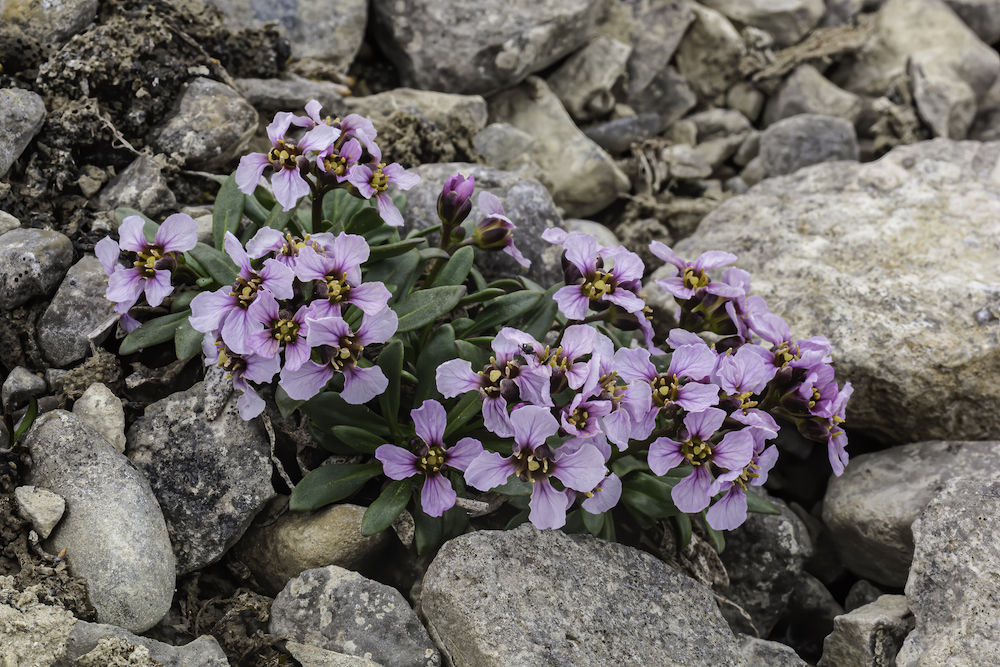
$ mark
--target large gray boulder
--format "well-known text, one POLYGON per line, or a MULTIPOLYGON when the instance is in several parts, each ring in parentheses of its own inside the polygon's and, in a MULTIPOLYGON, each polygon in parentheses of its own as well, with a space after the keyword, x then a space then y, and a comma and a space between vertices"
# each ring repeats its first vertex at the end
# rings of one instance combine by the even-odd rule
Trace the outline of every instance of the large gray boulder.
POLYGON ((538 530, 528 523, 512 531, 477 531, 446 542, 428 569, 423 582, 421 605, 431 631, 454 664, 466 667, 569 665, 576 667, 602 667, 612 663, 669 667, 714 667, 745 665, 734 636, 720 614, 710 590, 648 554, 632 548, 586 536, 538 530))
POLYGON ((905 638, 914 626, 914 618, 908 606, 906 598, 900 595, 883 595, 873 602, 834 619, 834 631, 826 637, 821 660, 817 667, 869 667, 873 665, 896 665, 896 657, 905 638))
MULTIPOLYGON (((889 442, 916 442, 937 439, 999 439, 1000 433, 1000 269, 995 248, 1000 229, 1000 143, 955 142, 939 139, 897 148, 875 163, 840 162, 811 166, 790 176, 768 179, 744 195, 725 202, 703 220, 695 234, 676 245, 676 252, 693 260, 706 250, 726 250, 739 255, 738 266, 752 273, 752 291, 766 298, 772 310, 784 316, 796 337, 828 336, 840 381, 851 380, 855 391, 847 409, 848 427, 863 429, 889 442)), ((663 291, 651 285, 646 291, 653 306, 669 307, 663 291)))

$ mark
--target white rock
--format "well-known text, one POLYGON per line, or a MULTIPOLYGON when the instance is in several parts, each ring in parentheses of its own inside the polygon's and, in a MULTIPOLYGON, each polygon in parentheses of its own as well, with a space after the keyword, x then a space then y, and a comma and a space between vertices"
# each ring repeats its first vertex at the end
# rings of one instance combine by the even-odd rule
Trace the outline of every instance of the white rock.
POLYGON ((73 413, 100 433, 120 452, 124 453, 126 444, 124 411, 121 400, 116 396, 103 383, 94 383, 84 392, 83 396, 74 403, 73 413))
POLYGON ((884 595, 873 602, 834 619, 834 630, 824 641, 823 655, 817 667, 869 667, 873 665, 892 665, 907 634, 914 628, 914 618, 909 609, 906 598, 901 595, 884 595))
POLYGON ((33 486, 22 486, 14 489, 19 511, 23 517, 31 522, 33 527, 41 538, 46 539, 61 519, 65 510, 66 502, 62 497, 46 489, 37 488, 33 486))

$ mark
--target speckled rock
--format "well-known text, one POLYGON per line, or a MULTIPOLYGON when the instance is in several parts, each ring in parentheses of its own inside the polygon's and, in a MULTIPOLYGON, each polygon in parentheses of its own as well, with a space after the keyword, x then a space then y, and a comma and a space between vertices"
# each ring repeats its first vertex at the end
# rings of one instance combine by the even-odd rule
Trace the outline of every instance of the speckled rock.
POLYGON ((54 410, 38 418, 24 438, 33 460, 26 482, 51 490, 66 499, 66 515, 44 544, 51 554, 67 549, 71 572, 86 580, 89 599, 96 610, 98 621, 119 626, 134 632, 142 632, 156 624, 168 610, 173 596, 175 580, 174 558, 162 513, 148 483, 138 471, 98 433, 69 412, 54 410))
POLYGON ((631 53, 631 46, 600 34, 586 46, 571 56, 554 72, 546 79, 550 88, 573 118, 578 121, 585 121, 610 114, 616 103, 613 87, 626 76, 626 64, 631 53))
MULTIPOLYGON (((44 102, 40 96, 33 92, 16 88, 0 89, 0 176, 4 176, 43 125, 46 115, 44 102)), ((3 17, 5 8, 0 5, 0 17, 3 17)))
POLYGON ((474 137, 474 145, 476 149, 486 160, 488 165, 496 169, 503 170, 517 158, 529 152, 535 140, 533 136, 507 123, 490 123, 474 137))
POLYGON ((630 92, 627 98, 628 104, 640 115, 655 114, 660 122, 655 131, 659 132, 675 123, 697 105, 698 99, 688 82, 673 66, 666 66, 656 74, 647 86, 640 90, 630 92))
POLYGON ((275 635, 285 635, 293 641, 355 656, 367 656, 378 662, 395 667, 436 667, 441 664, 441 657, 415 613, 396 589, 365 578, 354 572, 334 566, 309 570, 289 582, 272 604, 270 632, 275 635))
POLYGON ((676 60, 679 72, 690 84, 701 101, 722 106, 727 90, 742 77, 739 71, 739 63, 746 51, 743 39, 729 20, 719 12, 692 2, 692 10, 697 18, 685 34, 678 49, 676 60))
POLYGON ((45 44, 51 45, 64 42, 85 29, 96 17, 98 6, 98 0, 8 0, 0 5, 0 24, 8 22, 24 31, 28 35, 45 44))
POLYGON ((179 155, 186 166, 193 169, 208 170, 218 169, 242 154, 257 128, 258 113, 237 91, 222 83, 202 76, 186 83, 171 113, 161 126, 151 132, 151 141, 161 152, 179 155))
POLYGON ((65 500, 58 495, 50 491, 32 486, 20 486, 15 489, 15 495, 20 515, 31 522, 33 528, 42 539, 48 538, 52 531, 61 519, 64 513, 66 505, 65 500))
POLYGON ((68 237, 58 232, 40 229, 19 228, 6 232, 0 239, 0 310, 10 310, 35 297, 47 294, 57 286, 73 262, 73 247, 68 237))
POLYGON ((94 202, 97 209, 111 211, 120 207, 132 208, 141 211, 148 216, 155 217, 166 211, 173 209, 176 205, 176 198, 162 175, 161 166, 155 159, 147 155, 141 155, 113 179, 102 189, 94 202))
POLYGON ((148 406, 143 416, 134 422, 127 433, 129 459, 148 480, 163 510, 177 562, 177 574, 181 575, 217 561, 243 535, 253 518, 275 494, 271 481, 272 468, 268 440, 257 420, 247 422, 240 417, 236 408, 239 392, 217 396, 207 388, 207 383, 199 383, 187 391, 175 393, 148 406), (214 400, 224 405, 217 415, 209 407, 214 400))
POLYGON ((26 368, 18 366, 13 369, 5 379, 0 390, 0 407, 12 410, 22 407, 28 403, 31 397, 40 397, 46 393, 47 387, 46 381, 26 368))
POLYGON ((512 531, 479 531, 458 537, 444 544, 424 576, 421 605, 431 631, 456 666, 485 667, 494 665, 604 667, 612 658, 622 664, 670 667, 714 667, 744 665, 737 644, 707 588, 642 551, 583 535, 568 535, 558 531, 540 531, 526 524, 512 531))
POLYGON ((790 647, 778 642, 761 639, 741 633, 738 638, 742 655, 746 661, 747 667, 807 667, 808 663, 804 660, 790 647))
POLYGON ((102 383, 95 383, 89 386, 81 397, 75 401, 72 411, 78 417, 104 436, 118 451, 124 453, 126 444, 124 411, 121 400, 116 396, 102 383))
POLYGON ((269 123, 274 113, 285 111, 301 113, 307 103, 314 99, 322 104, 322 113, 335 117, 344 115, 346 109, 342 95, 343 88, 331 82, 325 81, 316 81, 294 74, 285 72, 281 79, 235 78, 236 88, 261 115, 261 119, 269 123))
POLYGON ((290 641, 285 643, 288 652, 305 667, 382 667, 382 666, 368 658, 329 651, 316 647, 290 641))
POLYGON ((764 125, 770 125, 782 119, 799 114, 818 114, 842 118, 852 123, 856 122, 862 110, 863 101, 861 97, 838 87, 828 80, 813 65, 803 64, 794 70, 781 85, 776 94, 768 101, 764 114, 764 125))
POLYGON ((786 47, 797 43, 821 20, 827 8, 823 0, 790 0, 779 2, 772 0, 702 0, 702 4, 718 11, 739 24, 752 26, 765 31, 773 36, 777 47, 786 47))
POLYGON ((76 667, 76 660, 94 650, 97 646, 101 638, 109 637, 124 640, 134 645, 148 649, 149 657, 164 667, 228 667, 229 663, 222 649, 215 638, 207 635, 198 638, 182 646, 173 646, 159 641, 136 635, 116 626, 82 621, 77 621, 68 639, 65 656, 53 663, 52 667, 76 667))
POLYGON ((914 546, 911 526, 949 479, 959 476, 972 476, 1000 480, 1000 441, 967 442, 933 441, 900 446, 860 456, 853 460, 841 478, 832 478, 823 503, 823 516, 844 565, 858 575, 887 586, 902 587, 906 582, 913 558, 914 546))
MULTIPOLYGON (((45 356, 54 366, 63 367, 85 358, 90 349, 89 334, 100 324, 108 319, 113 313, 113 305, 104 296, 107 289, 107 275, 97 257, 86 255, 69 269, 55 296, 38 323, 37 338, 45 356)), ((100 345, 111 329, 106 333, 94 339, 94 345, 100 345)))
POLYGON ((0 581, 0 659, 6 667, 48 667, 65 654, 67 639, 76 620, 71 612, 63 607, 39 604, 36 591, 25 591, 15 584, 15 577, 3 576, 0 581))
POLYGON ((482 4, 471 5, 461 0, 375 0, 372 4, 376 28, 375 35, 383 49, 399 70, 404 85, 420 89, 467 94, 487 94, 519 83, 532 73, 543 69, 576 50, 597 34, 597 25, 610 3, 605 0, 543 0, 528 3, 482 4))
POLYGON ((768 177, 790 174, 804 167, 816 164, 841 160, 858 160, 859 150, 856 132, 852 123, 844 119, 815 114, 799 114, 776 122, 768 127, 761 133, 760 156, 768 177))
POLYGON ((914 618, 909 609, 906 598, 900 595, 884 595, 873 602, 834 619, 834 631, 825 639, 823 655, 817 667, 870 667, 874 665, 897 665, 896 658, 904 639, 914 626, 914 618))
POLYGON ((414 110, 426 117, 441 130, 447 129, 451 118, 475 132, 484 129, 487 123, 487 103, 481 95, 462 95, 412 89, 408 88, 397 88, 379 94, 362 97, 348 97, 343 100, 348 113, 357 113, 371 119, 378 128, 388 116, 398 109, 414 110))
POLYGON ((12 230, 20 227, 20 221, 12 215, 6 212, 0 211, 0 236, 12 230))

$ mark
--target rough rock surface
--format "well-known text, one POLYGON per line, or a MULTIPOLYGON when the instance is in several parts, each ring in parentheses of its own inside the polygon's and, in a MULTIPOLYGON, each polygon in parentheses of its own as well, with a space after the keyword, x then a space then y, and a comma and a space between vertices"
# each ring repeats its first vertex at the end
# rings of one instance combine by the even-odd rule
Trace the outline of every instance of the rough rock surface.
POLYGON ((578 121, 585 121, 610 114, 616 103, 613 87, 626 75, 626 66, 632 46, 601 35, 570 57, 554 72, 547 79, 547 83, 572 117, 578 121))
POLYGON ((301 663, 302 667, 383 667, 367 658, 329 651, 316 647, 290 641, 286 643, 286 648, 291 655, 301 663))
POLYGON ((135 632, 142 632, 156 624, 169 608, 174 591, 175 575, 174 558, 162 513, 146 479, 98 433, 69 412, 56 410, 39 417, 24 438, 34 463, 26 480, 33 485, 51 490, 66 499, 67 513, 45 544, 47 551, 54 554, 66 547, 72 573, 87 580, 88 594, 100 622, 113 624, 135 632))
POLYGON ((146 215, 154 218, 163 212, 175 208, 177 202, 174 194, 170 189, 163 175, 161 165, 153 158, 144 154, 137 158, 102 189, 94 202, 98 210, 111 211, 120 207, 127 207, 141 211, 146 215))
POLYGON ((992 45, 1000 41, 1000 4, 995 0, 944 0, 948 5, 962 20, 968 26, 977 34, 984 43, 992 45))
POLYGON ((707 588, 642 551, 585 536, 538 530, 528 524, 511 531, 478 531, 453 539, 443 546, 423 578, 422 607, 432 633, 455 664, 473 667, 500 665, 538 666, 559 664, 579 667, 606 666, 610 657, 622 664, 701 667, 744 664, 736 642, 707 588))
POLYGON ((674 67, 668 65, 655 75, 648 85, 640 90, 628 93, 627 103, 641 116, 652 114, 658 116, 659 124, 655 126, 656 133, 672 125, 697 105, 698 99, 688 82, 674 67))
POLYGON ((397 667, 436 667, 441 664, 441 656, 414 612, 396 589, 365 578, 354 572, 335 566, 309 570, 289 582, 276 598, 271 609, 271 634, 284 635, 294 641, 341 653, 369 657, 380 663, 397 667))
POLYGON ((419 89, 468 94, 487 94, 520 83, 530 74, 543 69, 576 50, 596 34, 596 27, 610 3, 605 0, 545 0, 492 5, 470 4, 461 0, 375 0, 372 5, 379 43, 398 68, 404 84, 419 89))
POLYGON ((75 667, 78 659, 94 650, 98 645, 101 638, 109 637, 123 640, 148 650, 150 658, 164 667, 228 667, 229 663, 222 649, 214 637, 202 636, 183 646, 174 646, 134 634, 113 625, 77 621, 68 639, 65 656, 54 663, 51 667, 75 667))
POLYGON ((125 415, 121 400, 102 383, 97 382, 89 386, 81 397, 74 402, 72 413, 103 435, 118 451, 124 453, 126 444, 125 429, 125 415))
POLYGON ((916 550, 905 590, 907 602, 915 617, 916 627, 907 637, 897 658, 897 667, 930 667, 934 665, 992 665, 1000 661, 1000 647, 996 640, 1000 619, 998 615, 998 588, 994 585, 1000 566, 1000 550, 996 528, 1000 519, 1000 481, 955 477, 947 482, 943 490, 927 507, 913 527, 916 550))
POLYGON ((896 657, 905 638, 914 626, 914 618, 909 609, 906 598, 900 595, 886 595, 834 620, 834 631, 825 639, 823 655, 817 667, 869 667, 873 665, 896 665, 896 657))
MULTIPOLYGON (((82 258, 69 269, 53 299, 38 324, 38 342, 47 359, 57 367, 64 367, 84 358, 90 350, 90 342, 87 336, 99 325, 113 315, 113 304, 105 298, 107 276, 99 260, 89 255, 82 258)), ((103 337, 94 338, 95 345, 103 342, 103 337)))
POLYGON ((714 9, 691 3, 696 19, 686 33, 678 49, 676 61, 678 69, 704 103, 722 103, 728 89, 741 78, 738 64, 747 51, 742 38, 730 21, 714 9))
POLYGON ((828 80, 813 65, 803 64, 798 67, 784 81, 776 94, 768 101, 764 114, 764 125, 770 125, 782 119, 799 114, 818 114, 842 118, 852 123, 856 122, 863 106, 863 102, 861 97, 838 87, 828 80))
MULTIPOLYGON (((765 297, 772 310, 785 318, 798 338, 824 334, 831 341, 839 379, 852 381, 855 391, 847 411, 849 427, 864 429, 890 442, 916 442, 934 439, 997 439, 1000 433, 1000 309, 1000 265, 996 260, 1000 221, 1000 144, 938 140, 896 148, 875 164, 840 163, 811 166, 791 176, 766 180, 743 196, 725 202, 702 221, 696 234, 675 245, 676 252, 692 259, 711 249, 737 253, 739 266, 753 275, 752 291, 765 297)), ((652 287, 645 291, 652 299, 662 299, 662 290, 652 287)))
POLYGON ((960 476, 971 476, 1000 480, 1000 442, 992 441, 973 442, 933 441, 905 445, 860 456, 852 460, 842 477, 831 479, 823 504, 823 519, 830 531, 842 562, 854 573, 881 584, 902 587, 907 579, 913 556, 914 544, 911 526, 949 479, 960 476))
POLYGON ((39 229, 18 228, 7 232, 0 239, 0 310, 10 310, 37 296, 45 295, 57 286, 73 262, 73 247, 68 237, 58 232, 39 229))
POLYGON ((647 87, 658 74, 668 66, 689 26, 695 19, 690 0, 626 0, 631 10, 632 26, 630 40, 633 48, 627 64, 628 74, 628 90, 630 95, 637 93, 647 87))
POLYGON ((765 31, 773 36, 777 47, 786 47, 798 42, 821 20, 827 8, 823 0, 786 0, 779 2, 772 0, 703 0, 702 4, 718 11, 739 24, 752 26, 765 31))
POLYGON ((348 113, 357 113, 371 119, 378 129, 387 117, 400 108, 413 110, 426 117, 441 130, 448 128, 449 120, 453 118, 461 124, 477 132, 485 128, 487 121, 487 104, 484 98, 478 95, 461 95, 419 90, 408 88, 397 88, 390 91, 364 97, 346 97, 343 102, 348 113))
POLYGON ((799 114, 776 122, 765 129, 761 134, 759 154, 768 177, 790 174, 804 167, 825 162, 845 160, 858 160, 859 148, 855 128, 851 122, 842 118, 813 114, 799 114))
POLYGON ((297 113, 304 108, 307 103, 314 99, 321 103, 323 113, 335 117, 343 115, 345 108, 344 99, 341 94, 342 88, 330 82, 324 81, 316 81, 287 72, 281 79, 244 78, 235 80, 236 88, 261 115, 261 119, 270 122, 273 114, 283 111, 292 111, 297 113))
POLYGON ((31 522, 33 528, 43 539, 48 538, 54 528, 61 519, 65 511, 66 503, 62 497, 48 490, 30 486, 19 486, 14 490, 19 512, 23 517, 31 522))
POLYGON ((476 149, 486 160, 487 164, 495 169, 503 170, 517 158, 529 151, 535 140, 533 136, 507 123, 490 123, 474 137, 474 145, 476 149))
POLYGON ((44 102, 39 95, 31 91, 14 88, 0 89, 0 176, 4 176, 45 122, 46 112, 44 102))
POLYGON ((67 639, 72 630, 75 619, 70 611, 61 607, 40 604, 34 592, 17 590, 14 577, 0 577, 0 657, 5 667, 49 667, 56 660, 65 654, 67 639))
POLYGON ((0 388, 0 406, 6 410, 13 410, 22 407, 28 403, 31 397, 40 397, 44 395, 47 389, 46 381, 26 368, 19 366, 11 370, 0 388))
POLYGON ((790 647, 778 642, 761 639, 741 633, 738 638, 742 655, 746 661, 747 667, 805 667, 809 664, 804 660, 790 647))

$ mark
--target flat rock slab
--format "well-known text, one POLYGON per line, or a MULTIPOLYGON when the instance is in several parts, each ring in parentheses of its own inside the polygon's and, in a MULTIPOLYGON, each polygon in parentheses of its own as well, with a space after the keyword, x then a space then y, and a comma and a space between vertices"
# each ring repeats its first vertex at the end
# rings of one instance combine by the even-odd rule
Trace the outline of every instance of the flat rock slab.
MULTIPOLYGON (((107 276, 98 258, 89 255, 82 258, 69 269, 49 307, 45 311, 38 325, 38 337, 39 343, 48 360, 58 367, 64 367, 84 358, 90 350, 90 342, 87 336, 99 325, 113 314, 113 304, 105 298, 107 276)), ((94 340, 95 344, 101 344, 103 336, 94 340)))
POLYGON ((745 664, 734 636, 719 611, 709 589, 642 551, 591 537, 539 530, 527 524, 512 531, 478 531, 453 539, 444 545, 425 574, 421 603, 431 631, 455 664, 465 667, 493 667, 497 665, 603 667, 610 664, 670 667, 717 667, 745 664))
POLYGON ((228 667, 229 663, 223 650, 214 637, 204 635, 183 646, 174 646, 134 634, 113 625, 77 621, 67 641, 65 655, 54 663, 51 667, 76 667, 76 660, 94 650, 102 638, 113 638, 126 641, 133 645, 142 647, 148 650, 150 658, 163 667, 228 667))
MULTIPOLYGON (((738 254, 738 265, 752 274, 752 291, 765 297, 772 310, 784 317, 797 337, 826 336, 831 340, 839 380, 850 380, 856 389, 847 409, 848 428, 864 429, 890 442, 917 442, 937 439, 972 440, 1000 438, 1000 310, 1000 270, 996 241, 1000 236, 1000 143, 957 142, 941 139, 897 148, 875 163, 840 162, 815 165, 788 176, 766 180, 745 194, 726 201, 702 221, 696 233, 675 246, 676 253, 693 261, 704 250, 723 250, 738 254)), ((663 291, 651 286, 647 291, 654 306, 667 304, 663 291)))
POLYGON ((834 619, 834 631, 826 637, 822 657, 817 667, 868 667, 872 665, 892 665, 906 636, 914 628, 914 617, 910 611, 905 597, 900 595, 885 595, 870 603, 834 619))

